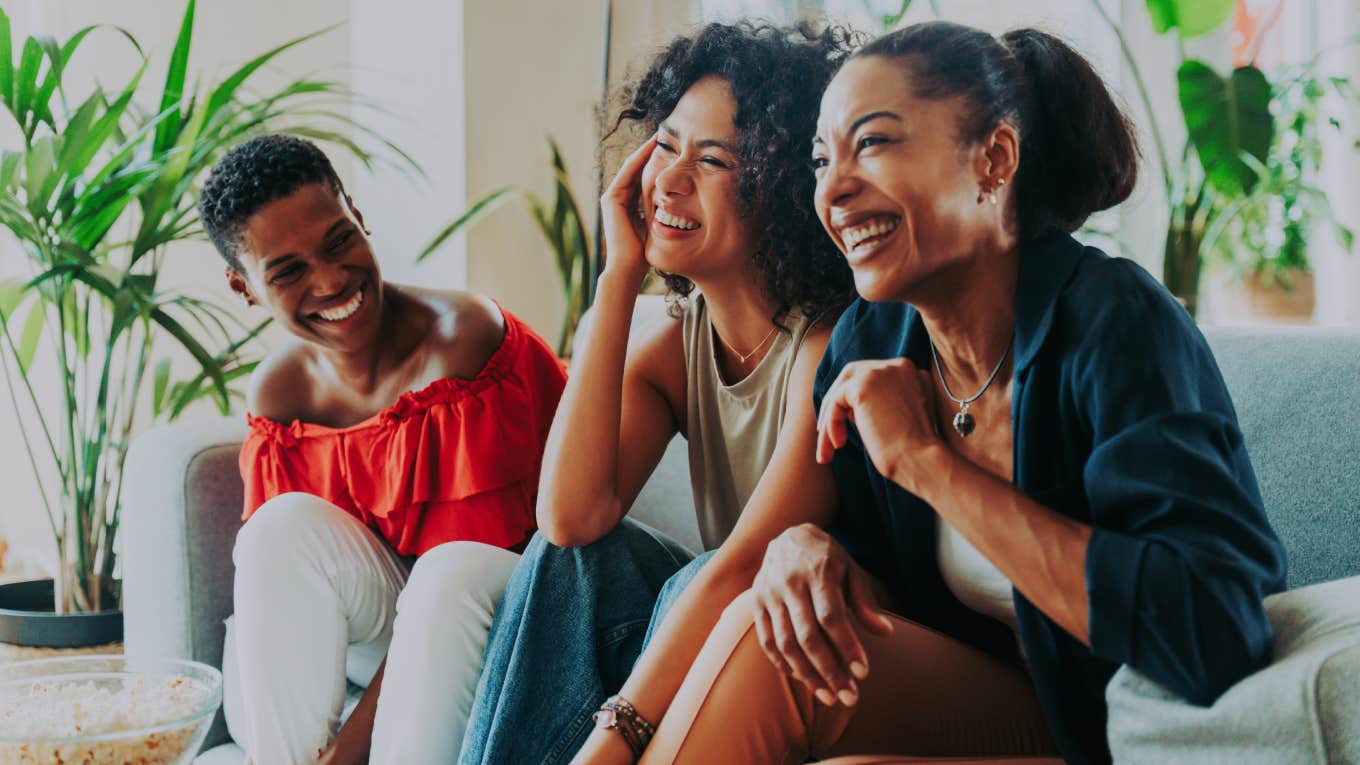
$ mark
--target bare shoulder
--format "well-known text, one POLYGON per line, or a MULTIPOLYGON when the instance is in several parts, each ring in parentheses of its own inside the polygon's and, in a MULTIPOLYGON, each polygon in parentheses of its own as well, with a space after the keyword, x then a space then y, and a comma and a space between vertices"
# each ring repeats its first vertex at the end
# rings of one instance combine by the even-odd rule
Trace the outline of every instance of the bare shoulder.
POLYGON ((832 336, 832 332, 839 317, 839 311, 829 311, 817 317, 805 334, 793 366, 798 372, 800 377, 805 377, 810 381, 816 370, 832 336))
POLYGON ((312 378, 308 343, 291 337, 265 357, 252 373, 247 386, 246 396, 247 408, 251 414, 282 422, 290 422, 296 419, 307 419, 312 407, 315 386, 312 378))
POLYGON ((654 389, 666 403, 676 429, 683 434, 688 420, 687 409, 687 376, 682 318, 664 313, 638 329, 637 338, 630 343, 626 372, 654 389))
POLYGON ((630 374, 636 374, 663 392, 669 400, 685 401, 686 366, 682 318, 665 314, 640 327, 628 345, 627 369, 630 374))
POLYGON ((500 347, 506 334, 506 319, 497 304, 488 298, 470 292, 435 290, 401 287, 405 293, 421 302, 434 312, 435 320, 428 336, 432 356, 439 359, 446 376, 470 378, 475 377, 500 347))

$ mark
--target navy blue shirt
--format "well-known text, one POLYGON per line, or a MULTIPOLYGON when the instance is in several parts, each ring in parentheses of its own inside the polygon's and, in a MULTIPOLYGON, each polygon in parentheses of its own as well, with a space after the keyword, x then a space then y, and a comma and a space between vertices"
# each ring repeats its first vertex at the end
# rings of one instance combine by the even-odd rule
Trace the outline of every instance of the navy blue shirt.
MULTIPOLYGON (((1284 551, 1268 522, 1229 395, 1206 341, 1186 311, 1138 264, 1085 247, 1056 229, 1021 246, 1017 287, 1012 409, 1014 485, 1042 505, 1093 527, 1085 564, 1089 609, 1089 650, 1016 592, 1014 598, 1021 645, 1050 729, 1068 763, 1109 762, 1104 688, 1119 665, 1128 664, 1194 703, 1207 705, 1236 681, 1269 663, 1273 640, 1261 599, 1285 587, 1284 551)), ((935 513, 929 505, 877 473, 852 427, 848 445, 837 452, 833 462, 841 508, 831 531, 860 564, 887 584, 904 616, 996 653, 1015 652, 1008 628, 959 604, 942 580, 936 555, 935 513)), ((813 394, 816 407, 845 364, 864 359, 909 358, 921 369, 931 368, 928 337, 917 311, 907 304, 860 301, 842 313, 819 368, 813 394)))

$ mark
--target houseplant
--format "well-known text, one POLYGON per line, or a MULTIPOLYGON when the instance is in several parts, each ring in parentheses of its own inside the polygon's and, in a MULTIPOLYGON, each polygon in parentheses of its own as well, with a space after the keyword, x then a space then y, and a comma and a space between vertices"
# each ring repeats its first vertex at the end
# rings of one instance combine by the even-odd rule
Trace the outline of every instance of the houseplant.
POLYGON ((1234 282, 1240 282, 1239 311, 1254 317, 1282 321, 1308 321, 1314 310, 1314 283, 1308 253, 1309 237, 1329 228, 1344 251, 1351 251, 1354 233, 1337 220, 1326 194, 1315 185, 1323 161, 1322 130, 1339 129, 1360 110, 1360 98, 1349 78, 1321 76, 1312 61, 1274 72, 1272 109, 1278 127, 1265 163, 1256 168, 1260 182, 1253 193, 1240 198, 1220 217, 1218 226, 1206 235, 1206 245, 1234 282), (1343 108, 1337 111, 1325 105, 1329 99, 1343 108))
POLYGON ((120 512, 121 467, 133 432, 149 406, 152 419, 173 420, 193 401, 207 397, 226 413, 234 397, 233 384, 255 368, 251 342, 264 326, 243 324, 229 308, 159 283, 174 243, 201 236, 194 195, 200 177, 229 146, 267 130, 293 132, 347 147, 365 164, 375 158, 349 136, 368 132, 347 114, 348 94, 339 84, 302 77, 270 92, 247 94, 256 72, 285 52, 330 30, 323 30, 285 43, 253 59, 219 82, 190 84, 188 68, 196 2, 188 0, 155 109, 139 109, 135 96, 148 64, 131 34, 120 30, 142 59, 137 73, 117 88, 94 87, 79 98, 63 79, 65 67, 96 27, 83 28, 62 45, 49 38, 26 38, 14 62, 9 18, 0 10, 0 101, 21 132, 23 146, 0 153, 0 223, 18 240, 32 276, 0 284, 0 361, 58 552, 54 608, 57 613, 110 611, 119 605, 114 559, 120 512), (188 376, 177 375, 174 358, 193 360, 188 376), (49 373, 56 382, 44 386, 38 380, 49 373))

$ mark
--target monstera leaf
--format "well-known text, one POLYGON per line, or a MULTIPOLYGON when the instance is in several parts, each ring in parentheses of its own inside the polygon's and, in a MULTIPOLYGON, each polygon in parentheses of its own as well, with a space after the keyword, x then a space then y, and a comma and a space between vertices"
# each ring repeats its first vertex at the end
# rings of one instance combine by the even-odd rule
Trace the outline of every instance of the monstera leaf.
POLYGON ((1160 34, 1176 28, 1183 38, 1191 38, 1205 34, 1216 29, 1231 17, 1235 9, 1234 0, 1147 0, 1148 11, 1155 31, 1160 34))
POLYGON ((1244 155, 1256 158, 1258 166, 1266 161, 1274 130, 1274 121, 1270 111, 1271 87, 1264 74, 1253 66, 1237 68, 1226 80, 1201 61, 1189 60, 1182 64, 1178 72, 1179 96, 1190 140, 1213 188, 1221 193, 1236 194, 1250 191, 1258 180, 1256 171, 1244 155))

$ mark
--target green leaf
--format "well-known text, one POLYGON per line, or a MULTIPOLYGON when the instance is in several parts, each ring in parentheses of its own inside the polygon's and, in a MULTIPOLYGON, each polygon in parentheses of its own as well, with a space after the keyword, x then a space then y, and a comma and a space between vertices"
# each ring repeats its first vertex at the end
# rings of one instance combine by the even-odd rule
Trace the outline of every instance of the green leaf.
POLYGON ((185 327, 163 310, 158 308, 152 311, 151 318, 180 343, 199 363, 203 371, 211 380, 219 400, 225 401, 228 397, 226 382, 220 364, 185 327))
POLYGON ((1274 120, 1270 112, 1271 88, 1264 74, 1254 66, 1237 68, 1228 79, 1222 78, 1207 65, 1197 60, 1186 60, 1178 70, 1179 96, 1190 142, 1194 147, 1211 186, 1215 191, 1232 195, 1248 192, 1255 186, 1258 175, 1243 157, 1248 155, 1263 164, 1267 159, 1274 131, 1274 120))
POLYGON ((910 7, 912 0, 902 0, 900 7, 897 11, 889 14, 882 15, 880 19, 881 24, 884 31, 894 30, 908 11, 910 7))
POLYGON ((25 279, 19 278, 13 278, 0 281, 0 318, 7 322, 14 316, 15 312, 29 293, 30 287, 25 279))
POLYGON ((97 90, 81 104, 67 122, 61 134, 59 155, 57 161, 58 169, 69 178, 79 174, 80 170, 72 171, 72 166, 85 144, 89 130, 97 112, 103 104, 103 92, 97 90))
POLYGON ((1335 226, 1335 232, 1338 242, 1347 253, 1353 252, 1354 238, 1354 233, 1352 229, 1338 223, 1335 226))
POLYGON ((562 248, 560 238, 561 230, 553 227, 553 217, 541 200, 536 195, 525 193, 524 196, 536 223, 560 263, 560 256, 562 248))
MULTIPOLYGON (((68 40, 66 44, 58 48, 53 40, 48 48, 49 68, 35 98, 35 103, 45 112, 53 94, 61 83, 61 77, 67 63, 86 36, 97 27, 87 26, 77 32, 68 40)), ((55 127, 54 121, 49 113, 45 115, 47 121, 55 127)))
POLYGON ((13 101, 14 79, 13 56, 11 30, 11 23, 3 8, 0 8, 0 101, 7 106, 12 106, 13 101))
POLYGON ((1174 29, 1178 30, 1182 38, 1193 38, 1215 30, 1231 18, 1235 9, 1234 0, 1147 0, 1147 6, 1154 30, 1159 34, 1174 29))
POLYGON ((76 354, 82 359, 88 358, 91 347, 91 341, 88 329, 88 314, 79 307, 77 290, 68 290, 64 292, 61 308, 66 332, 74 342, 76 354))
POLYGON ((23 159, 22 153, 15 151, 4 151, 0 156, 0 194, 9 189, 16 176, 20 163, 23 159))
POLYGON ((26 374, 30 368, 41 338, 46 317, 45 304, 41 301, 36 301, 30 308, 20 336, 17 360, 21 369, 21 373, 26 374))
POLYGON ((208 113, 213 114, 235 96, 236 91, 254 72, 284 51, 338 28, 337 24, 287 42, 251 60, 222 82, 212 93, 208 102, 208 113))
POLYGON ((36 88, 37 73, 43 56, 42 48, 35 38, 26 38, 20 57, 20 61, 15 81, 11 104, 11 111, 27 131, 27 116, 33 109, 31 101, 36 88))
POLYGON ((153 415, 158 417, 164 409, 171 370, 171 360, 167 358, 159 361, 156 365, 153 372, 153 384, 152 403, 153 415))
POLYGON ((508 200, 513 189, 506 187, 491 192, 476 200, 466 211, 440 231, 422 250, 416 257, 416 262, 422 261, 440 247, 451 237, 464 228, 469 227, 496 210, 508 200))
POLYGON ((55 184, 49 180, 55 175, 55 137, 46 136, 35 141, 24 155, 25 169, 24 183, 28 208, 35 218, 40 220, 44 218, 47 212, 46 206, 47 196, 42 192, 55 184))
POLYGON ((158 154, 165 151, 174 144, 179 132, 181 121, 178 105, 182 100, 192 37, 196 0, 189 0, 185 9, 176 43, 168 66, 166 80, 159 106, 158 113, 168 113, 168 117, 157 126, 152 151, 158 154))

